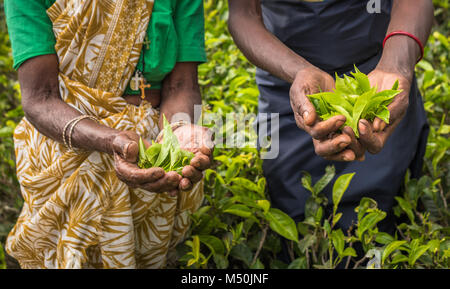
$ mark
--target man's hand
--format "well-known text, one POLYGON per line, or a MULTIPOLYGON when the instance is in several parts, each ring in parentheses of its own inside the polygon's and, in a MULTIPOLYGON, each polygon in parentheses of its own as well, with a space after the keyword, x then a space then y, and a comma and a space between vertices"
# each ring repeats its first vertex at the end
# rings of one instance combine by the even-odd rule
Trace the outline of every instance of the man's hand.
POLYGON ((180 148, 194 153, 195 157, 191 160, 190 165, 183 167, 182 173, 183 177, 180 182, 179 189, 183 191, 192 189, 193 185, 201 180, 203 176, 202 172, 210 167, 212 162, 212 154, 214 146, 212 138, 212 133, 208 128, 191 124, 182 126, 174 130, 174 134, 177 136, 180 146, 180 148))
POLYGON ((360 120, 359 125, 360 138, 359 141, 370 153, 375 154, 381 151, 385 144, 388 138, 393 132, 406 113, 408 107, 410 90, 411 84, 411 80, 406 77, 401 73, 384 71, 380 69, 376 69, 368 75, 371 85, 372 86, 377 86, 378 91, 391 89, 397 79, 399 82, 399 88, 403 91, 394 98, 393 102, 387 107, 390 112, 390 120, 388 125, 382 119, 377 118, 371 123, 366 120, 360 120))
POLYGON ((356 156, 353 150, 346 148, 351 144, 352 140, 350 136, 346 134, 339 134, 335 132, 346 122, 345 116, 341 115, 335 116, 325 121, 320 121, 313 105, 309 100, 307 95, 314 94, 323 91, 332 91, 335 85, 334 79, 327 73, 315 67, 311 66, 301 70, 297 73, 290 90, 290 100, 297 126, 305 131, 312 136, 316 154, 328 160, 335 161, 351 161, 355 160, 356 156))
POLYGON ((139 151, 138 141, 140 137, 136 133, 129 131, 122 131, 116 135, 112 143, 112 150, 114 154, 115 166, 115 170, 118 178, 132 188, 141 188, 151 192, 158 193, 168 192, 171 196, 176 195, 182 178, 177 172, 166 172, 161 168, 157 167, 145 169, 139 168, 137 164, 139 151))

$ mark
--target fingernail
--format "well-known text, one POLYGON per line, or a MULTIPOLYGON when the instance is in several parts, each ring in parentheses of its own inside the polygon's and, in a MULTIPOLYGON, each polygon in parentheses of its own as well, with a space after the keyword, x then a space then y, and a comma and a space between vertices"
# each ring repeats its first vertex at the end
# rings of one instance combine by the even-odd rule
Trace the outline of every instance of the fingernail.
POLYGON ((303 118, 305 121, 308 116, 309 114, 309 111, 305 111, 303 114, 303 118))
POLYGON ((343 159, 346 161, 352 161, 355 159, 347 155, 344 155, 343 159))
POLYGON ((364 123, 360 123, 361 125, 360 124, 359 129, 360 133, 364 135, 365 133, 366 135, 367 129, 367 128, 365 124, 364 123))

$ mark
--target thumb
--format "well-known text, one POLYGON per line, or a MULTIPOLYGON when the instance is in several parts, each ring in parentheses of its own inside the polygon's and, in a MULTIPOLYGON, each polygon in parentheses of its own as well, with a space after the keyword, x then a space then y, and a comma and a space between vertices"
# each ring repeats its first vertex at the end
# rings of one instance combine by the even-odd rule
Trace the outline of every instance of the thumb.
POLYGON ((122 158, 126 161, 132 163, 137 162, 139 150, 139 147, 137 142, 123 135, 120 135, 114 139, 113 146, 115 153, 116 153, 122 158))
POLYGON ((308 126, 312 126, 315 124, 316 120, 317 117, 315 108, 307 96, 304 90, 299 91, 299 107, 298 112, 302 117, 304 121, 304 124, 308 126))
POLYGON ((307 91, 309 91, 308 87, 303 83, 297 84, 299 83, 294 83, 291 87, 290 92, 290 96, 291 104, 294 114, 298 115, 302 120, 304 125, 309 126, 313 126, 316 121, 316 115, 315 108, 307 96, 307 91))

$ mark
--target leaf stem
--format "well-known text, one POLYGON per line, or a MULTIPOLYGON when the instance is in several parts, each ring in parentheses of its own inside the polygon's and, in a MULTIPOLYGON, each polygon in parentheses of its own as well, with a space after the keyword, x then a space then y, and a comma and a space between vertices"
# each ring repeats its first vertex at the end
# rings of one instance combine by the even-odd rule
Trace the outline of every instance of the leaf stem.
POLYGON ((360 259, 360 260, 356 262, 353 268, 353 269, 357 269, 359 265, 367 259, 367 258, 365 255, 364 257, 360 259))
POLYGON ((262 232, 263 232, 263 234, 260 240, 258 248, 252 261, 251 266, 253 266, 255 264, 258 257, 261 251, 265 241, 267 234, 268 229, 268 225, 266 223, 265 225, 262 232))

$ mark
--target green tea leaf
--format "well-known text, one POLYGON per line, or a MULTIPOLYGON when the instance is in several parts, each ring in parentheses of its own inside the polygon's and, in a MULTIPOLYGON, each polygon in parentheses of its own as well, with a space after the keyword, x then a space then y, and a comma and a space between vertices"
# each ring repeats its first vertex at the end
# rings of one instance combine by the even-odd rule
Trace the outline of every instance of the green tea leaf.
POLYGON ((342 255, 342 257, 350 256, 354 257, 358 257, 357 256, 355 249, 351 247, 347 247, 344 251, 342 255))
POLYGON ((234 183, 234 184, 251 191, 259 193, 259 189, 258 185, 247 179, 245 178, 237 177, 230 180, 234 183))
POLYGON ((413 211, 411 206, 408 201, 400 197, 395 197, 398 203, 401 208, 406 214, 410 220, 413 225, 415 223, 415 219, 413 211))
POLYGON ((392 88, 392 90, 398 90, 399 85, 399 81, 397 80, 396 80, 392 88))
POLYGON ((418 259, 419 258, 427 251, 430 246, 430 244, 426 244, 428 245, 422 245, 417 247, 412 250, 411 250, 408 261, 409 265, 412 266, 415 264, 418 259))
POLYGON ((335 93, 329 92, 324 92, 320 94, 327 103, 333 107, 335 106, 339 106, 343 108, 349 113, 351 113, 353 109, 353 107, 350 102, 348 102, 346 98, 343 95, 335 93))
POLYGON ((380 118, 382 120, 387 124, 389 124, 390 115, 390 111, 384 106, 383 106, 380 111, 379 110, 376 114, 376 117, 380 118))
POLYGON ((307 234, 303 239, 299 241, 298 246, 299 250, 304 254, 305 254, 308 248, 312 246, 317 242, 317 238, 316 235, 311 234, 307 234))
POLYGON ((361 118, 361 116, 366 107, 368 106, 370 101, 372 97, 375 93, 375 89, 374 88, 364 93, 357 99, 353 108, 352 118, 353 116, 352 124, 351 126, 355 133, 356 137, 359 137, 358 123, 361 118))
POLYGON ((363 73, 360 72, 356 66, 355 67, 355 73, 352 72, 351 75, 357 80, 360 90, 360 92, 364 93, 369 91, 371 89, 370 82, 368 76, 363 73))
POLYGON ((332 220, 332 226, 336 226, 334 225, 337 224, 341 218, 343 214, 341 212, 336 214, 335 214, 332 220))
POLYGON ((269 201, 267 200, 258 200, 257 202, 257 206, 261 208, 262 210, 263 208, 264 213, 267 213, 269 210, 271 205, 269 201))
POLYGON ((307 269, 307 262, 306 257, 301 257, 296 259, 290 263, 287 269, 307 269))
POLYGON ((322 176, 320 180, 315 183, 313 189, 315 193, 316 194, 320 193, 331 181, 334 178, 335 174, 335 170, 334 166, 327 166, 325 170, 325 175, 322 176))
POLYGON ((368 214, 364 217, 362 218, 361 222, 359 222, 357 231, 356 232, 357 236, 361 240, 364 233, 369 230, 373 228, 375 225, 386 217, 386 213, 382 211, 377 210, 368 214))
POLYGON ((234 204, 222 212, 235 215, 246 218, 250 217, 252 214, 252 212, 250 208, 244 205, 240 204, 234 204))
POLYGON ((350 174, 345 174, 341 176, 336 180, 334 184, 332 193, 333 205, 334 205, 333 210, 333 214, 335 214, 339 203, 344 193, 347 189, 355 173, 348 173, 350 174))
POLYGON ((331 239, 334 247, 336 251, 339 255, 342 255, 344 251, 345 241, 345 237, 341 229, 337 229, 339 230, 333 230, 331 234, 331 239))
POLYGON ((222 241, 218 238, 214 236, 210 235, 199 235, 199 239, 201 243, 205 244, 211 251, 214 254, 224 255, 225 253, 225 248, 222 241))
POLYGON ((301 179, 302 184, 304 188, 311 192, 313 195, 315 192, 315 191, 312 186, 312 180, 311 176, 308 172, 304 171, 302 171, 303 177, 301 179))
POLYGON ((383 232, 379 232, 376 237, 375 241, 378 243, 385 245, 386 245, 394 241, 394 239, 390 234, 383 232))
POLYGON ((270 210, 264 215, 269 223, 271 229, 287 239, 298 242, 298 233, 296 225, 293 219, 285 213, 278 209, 274 208, 270 208, 270 210))
POLYGON ((162 145, 158 143, 152 142, 152 144, 145 152, 146 158, 149 162, 152 167, 156 161, 161 150, 162 145))
POLYGON ((406 262, 408 262, 408 257, 402 254, 396 254, 392 259, 391 264, 396 264, 406 262))
POLYGON ((348 95, 354 94, 358 94, 357 89, 357 84, 355 80, 345 76, 345 74, 343 78, 339 77, 337 73, 335 73, 335 82, 336 92, 339 92, 348 95))
POLYGON ((394 241, 392 242, 386 246, 386 247, 383 251, 381 261, 383 265, 385 261, 390 255, 390 254, 396 250, 401 246, 407 242, 405 241, 394 241))
POLYGON ((146 160, 146 155, 145 151, 146 151, 144 143, 142 139, 143 138, 140 138, 139 143, 139 158, 143 160, 146 160))

